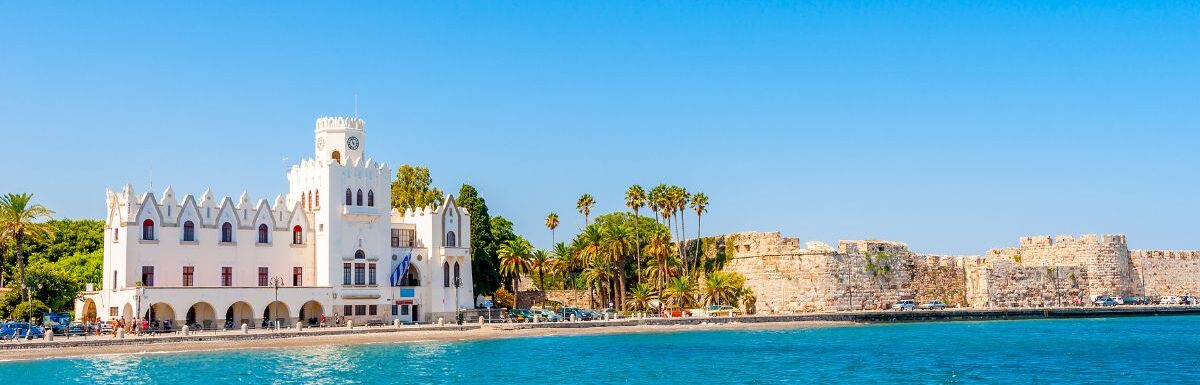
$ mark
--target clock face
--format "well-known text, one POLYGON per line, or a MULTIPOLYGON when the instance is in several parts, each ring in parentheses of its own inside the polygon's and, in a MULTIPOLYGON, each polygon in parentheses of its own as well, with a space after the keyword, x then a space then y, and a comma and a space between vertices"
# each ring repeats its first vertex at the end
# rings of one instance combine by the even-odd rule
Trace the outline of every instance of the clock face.
POLYGON ((319 138, 317 141, 316 145, 318 150, 323 150, 325 143, 325 142, 324 138, 319 138))
POLYGON ((359 147, 360 143, 358 138, 352 136, 347 139, 347 147, 352 150, 357 150, 359 147))

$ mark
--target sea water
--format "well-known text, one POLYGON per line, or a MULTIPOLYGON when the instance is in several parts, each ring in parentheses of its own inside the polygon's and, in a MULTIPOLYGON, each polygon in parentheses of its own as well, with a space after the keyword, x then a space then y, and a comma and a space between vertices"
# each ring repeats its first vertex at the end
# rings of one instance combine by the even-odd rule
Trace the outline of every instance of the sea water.
POLYGON ((109 356, 0 363, 0 384, 125 383, 204 384, 246 383, 491 384, 549 385, 574 384, 912 383, 1156 383, 1200 384, 1200 316, 1176 316, 1055 320, 919 323, 753 330, 727 330, 518 338, 456 342, 398 343, 210 352, 109 356))

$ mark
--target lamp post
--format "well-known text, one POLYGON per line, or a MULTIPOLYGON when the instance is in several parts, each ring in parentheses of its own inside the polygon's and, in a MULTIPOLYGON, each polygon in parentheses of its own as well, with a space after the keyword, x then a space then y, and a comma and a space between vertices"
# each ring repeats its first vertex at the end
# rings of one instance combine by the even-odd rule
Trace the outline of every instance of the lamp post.
POLYGON ((273 324, 275 328, 277 332, 279 328, 277 312, 278 308, 278 297, 279 287, 284 284, 283 277, 276 276, 271 278, 270 284, 274 287, 275 302, 272 303, 273 306, 272 311, 273 324))
POLYGON ((462 321, 459 306, 459 289, 462 284, 460 275, 454 277, 453 285, 455 288, 455 299, 456 319, 460 325, 462 321))

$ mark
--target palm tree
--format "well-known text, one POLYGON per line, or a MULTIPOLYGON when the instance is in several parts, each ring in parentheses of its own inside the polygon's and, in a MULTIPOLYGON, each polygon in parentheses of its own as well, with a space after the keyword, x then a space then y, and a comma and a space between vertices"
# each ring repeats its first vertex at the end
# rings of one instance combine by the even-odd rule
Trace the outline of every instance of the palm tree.
POLYGON ((577 210, 584 216, 585 220, 585 228, 589 223, 589 215, 591 210, 595 204, 594 198, 589 194, 584 194, 577 200, 577 210))
POLYGON ((618 308, 624 309, 622 302, 623 302, 625 289, 625 259, 631 249, 635 247, 627 227, 620 224, 613 224, 604 228, 601 242, 602 254, 612 265, 616 272, 617 285, 611 294, 613 298, 614 305, 618 308))
POLYGON ((500 273, 509 277, 510 281, 510 290, 516 295, 521 275, 528 273, 530 268, 531 246, 528 241, 522 238, 519 238, 505 243, 498 249, 497 253, 500 259, 500 273))
MULTIPOLYGON (((603 284, 611 281, 614 276, 612 266, 605 258, 592 258, 591 264, 583 270, 583 277, 590 289, 598 289, 602 298, 605 294, 603 284)), ((592 301, 592 307, 595 307, 595 300, 593 294, 592 301)))
MULTIPOLYGON (((13 241, 18 264, 21 294, 25 297, 24 302, 30 301, 25 274, 25 261, 21 244, 26 236, 35 237, 48 234, 49 229, 42 220, 49 219, 54 212, 39 204, 32 204, 32 194, 25 193, 19 194, 10 193, 0 198, 0 227, 4 228, 13 241)), ((32 312, 28 313, 32 316, 32 312)))
POLYGON ((702 214, 707 211, 708 201, 708 197, 703 193, 697 193, 692 196, 691 203, 691 207, 697 215, 697 244, 696 248, 697 250, 695 259, 696 259, 698 265, 703 250, 702 245, 702 236, 700 230, 700 223, 702 214))
POLYGON ((754 314, 755 312, 757 298, 752 289, 748 287, 742 286, 739 290, 738 297, 744 310, 746 314, 754 314))
POLYGON ((735 285, 734 280, 730 273, 718 271, 707 274, 703 291, 706 305, 722 305, 733 296, 738 287, 735 285))
POLYGON ((641 270, 641 249, 640 233, 638 228, 639 222, 639 210, 646 202, 645 190, 639 185, 635 184, 628 188, 626 192, 626 206, 633 210, 634 215, 633 220, 634 224, 635 246, 635 250, 637 267, 636 271, 638 272, 637 279, 638 284, 642 283, 641 270))
POLYGON ((651 233, 645 248, 648 255, 655 260, 656 280, 658 290, 661 296, 666 277, 667 261, 670 255, 669 235, 661 230, 651 233))
POLYGON ((545 289, 545 271, 547 267, 549 267, 552 262, 548 253, 544 250, 538 249, 531 253, 529 261, 531 270, 537 272, 538 276, 538 284, 537 286, 539 290, 544 291, 545 289))
POLYGON ((552 212, 547 215, 545 222, 545 226, 551 230, 552 234, 552 246, 555 242, 555 236, 554 231, 559 224, 560 223, 559 218, 557 214, 552 212))
POLYGON ((633 306, 635 310, 645 311, 649 306, 650 301, 657 298, 652 289, 649 285, 643 283, 639 283, 629 292, 628 297, 629 303, 633 306))
POLYGON ((688 274, 690 263, 684 250, 684 246, 686 235, 686 228, 683 220, 683 212, 687 208, 690 197, 686 189, 673 185, 668 188, 668 196, 670 200, 671 215, 674 217, 677 224, 678 242, 679 254, 684 261, 684 275, 688 274))
POLYGON ((693 297, 694 289, 690 280, 686 279, 686 277, 673 277, 667 287, 665 294, 667 298, 674 302, 682 310, 685 306, 693 301, 693 297))
POLYGON ((571 289, 575 289, 574 280, 574 270, 577 264, 574 251, 564 243, 560 242, 555 244, 551 251, 551 255, 553 256, 552 271, 561 276, 563 280, 563 289, 567 289, 567 282, 571 282, 571 289))

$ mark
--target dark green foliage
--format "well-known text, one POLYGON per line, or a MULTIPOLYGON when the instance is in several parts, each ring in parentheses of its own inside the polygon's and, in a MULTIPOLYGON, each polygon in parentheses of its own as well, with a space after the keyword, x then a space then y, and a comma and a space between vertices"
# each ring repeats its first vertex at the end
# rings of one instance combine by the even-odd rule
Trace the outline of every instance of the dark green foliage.
POLYGON ((457 203, 462 207, 467 209, 471 216, 471 237, 470 244, 472 256, 472 268, 474 292, 479 293, 490 293, 500 286, 500 278, 498 273, 499 262, 494 251, 495 245, 492 236, 491 221, 485 199, 479 195, 476 189, 472 186, 465 184, 460 188, 457 203))

